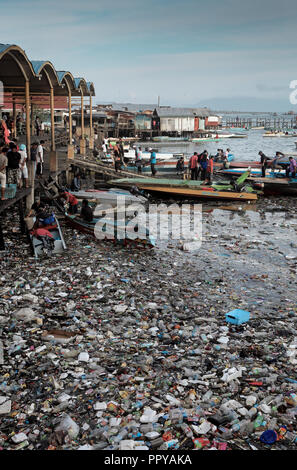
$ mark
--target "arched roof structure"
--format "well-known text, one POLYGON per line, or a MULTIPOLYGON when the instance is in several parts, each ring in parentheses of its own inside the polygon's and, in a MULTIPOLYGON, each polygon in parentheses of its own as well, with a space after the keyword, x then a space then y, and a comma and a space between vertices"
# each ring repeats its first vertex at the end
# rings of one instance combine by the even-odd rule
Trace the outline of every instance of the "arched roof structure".
POLYGON ((0 44, 0 79, 3 83, 5 90, 10 91, 14 91, 24 86, 24 81, 29 81, 30 85, 30 91, 41 94, 49 92, 53 86, 55 96, 68 96, 70 90, 73 96, 80 96, 82 90, 84 95, 95 95, 94 83, 88 82, 83 78, 74 78, 70 71, 61 71, 57 72, 53 64, 49 61, 30 61, 23 49, 16 45, 4 44, 0 44))

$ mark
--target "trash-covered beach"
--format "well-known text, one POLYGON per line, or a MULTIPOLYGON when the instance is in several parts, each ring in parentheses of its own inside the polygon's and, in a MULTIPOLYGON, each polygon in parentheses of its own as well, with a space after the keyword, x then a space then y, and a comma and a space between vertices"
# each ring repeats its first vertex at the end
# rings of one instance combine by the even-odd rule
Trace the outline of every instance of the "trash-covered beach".
POLYGON ((203 244, 197 251, 182 251, 180 241, 161 242, 152 250, 139 250, 96 241, 61 224, 68 249, 62 254, 35 260, 18 228, 13 228, 13 210, 6 214, 6 251, 1 252, 0 305, 1 372, 0 377, 0 449, 174 450, 207 449, 226 450, 251 449, 291 449, 296 445, 297 387, 296 365, 297 331, 296 273, 297 265, 297 220, 294 200, 286 198, 260 200, 256 205, 203 206, 203 244), (248 321, 238 325, 226 322, 226 313, 239 309, 251 313, 248 321))

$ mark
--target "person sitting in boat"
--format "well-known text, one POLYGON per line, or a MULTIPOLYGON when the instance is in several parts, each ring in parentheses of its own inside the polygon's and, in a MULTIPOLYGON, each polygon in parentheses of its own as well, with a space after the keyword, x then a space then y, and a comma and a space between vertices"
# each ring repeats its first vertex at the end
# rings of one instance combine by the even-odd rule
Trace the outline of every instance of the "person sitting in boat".
POLYGON ((180 157, 180 158, 177 163, 176 168, 177 174, 178 176, 182 176, 184 174, 185 168, 184 161, 184 157, 180 157))
POLYGON ((214 158, 214 162, 220 162, 224 161, 224 153, 222 149, 217 149, 217 153, 214 158))
POLYGON ((77 213, 78 207, 78 201, 74 195, 64 190, 59 190, 59 198, 64 199, 66 200, 66 204, 69 204, 69 214, 71 214, 73 215, 77 213))
POLYGON ((43 248, 45 250, 49 252, 53 252, 55 245, 55 241, 53 236, 51 232, 45 228, 40 228, 36 227, 38 228, 32 228, 34 229, 30 232, 32 236, 37 238, 38 240, 42 242, 43 248))
POLYGON ((228 162, 229 160, 229 158, 231 155, 230 151, 231 152, 230 148, 227 148, 225 154, 225 159, 226 157, 228 162))
POLYGON ((55 216, 48 206, 41 203, 36 205, 34 210, 35 212, 35 217, 36 219, 33 228, 36 229, 40 227, 43 228, 47 226, 54 225, 55 223, 55 216))
POLYGON ((297 169, 297 164, 296 160, 292 157, 289 157, 289 161, 290 163, 286 169, 286 177, 289 178, 290 174, 292 179, 295 178, 297 169))
POLYGON ((82 202, 82 206, 80 216, 84 221, 88 222, 92 222, 93 220, 93 213, 92 209, 89 205, 89 201, 86 199, 85 198, 82 202))
POLYGON ((36 217, 36 216, 38 213, 39 212, 45 208, 45 206, 40 200, 36 200, 32 205, 27 216, 28 217, 36 217))

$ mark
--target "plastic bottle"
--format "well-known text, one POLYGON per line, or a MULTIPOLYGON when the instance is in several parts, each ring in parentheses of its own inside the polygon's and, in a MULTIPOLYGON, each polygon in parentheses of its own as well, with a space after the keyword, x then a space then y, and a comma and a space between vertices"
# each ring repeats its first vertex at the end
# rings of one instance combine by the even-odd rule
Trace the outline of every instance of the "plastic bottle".
POLYGON ((259 427, 263 424, 263 416, 259 414, 258 415, 254 422, 254 427, 255 429, 259 427))
POLYGON ((119 434, 115 436, 112 440, 114 443, 118 443, 122 440, 128 435, 129 431, 128 427, 124 427, 120 432, 119 434))
POLYGON ((201 338, 204 343, 207 343, 208 341, 208 340, 205 334, 203 334, 202 333, 201 338))
POLYGON ((185 423, 184 422, 181 426, 181 428, 187 437, 191 438, 193 437, 193 433, 189 426, 185 423))
POLYGON ((241 426, 242 425, 238 422, 239 423, 235 423, 231 428, 231 431, 234 432, 238 432, 240 430, 241 426))

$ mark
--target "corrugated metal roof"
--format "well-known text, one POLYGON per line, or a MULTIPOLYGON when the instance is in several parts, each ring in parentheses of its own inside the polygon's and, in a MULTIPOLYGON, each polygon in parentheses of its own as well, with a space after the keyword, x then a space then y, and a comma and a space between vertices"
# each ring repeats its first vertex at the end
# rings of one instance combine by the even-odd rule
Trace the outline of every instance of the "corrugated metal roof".
POLYGON ((6 44, 0 44, 0 53, 4 52, 4 51, 10 47, 12 45, 6 44))
POLYGON ((31 61, 32 66, 34 71, 36 75, 39 75, 40 71, 45 63, 47 62, 45 61, 31 61))
POLYGON ((159 117, 196 117, 194 116, 201 117, 206 117, 210 115, 210 111, 208 109, 204 108, 188 108, 160 107, 155 108, 155 109, 159 117))

